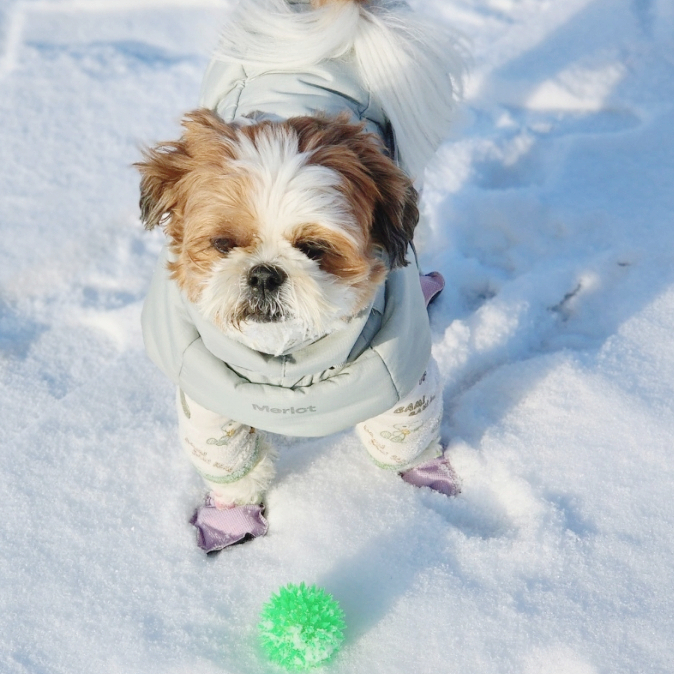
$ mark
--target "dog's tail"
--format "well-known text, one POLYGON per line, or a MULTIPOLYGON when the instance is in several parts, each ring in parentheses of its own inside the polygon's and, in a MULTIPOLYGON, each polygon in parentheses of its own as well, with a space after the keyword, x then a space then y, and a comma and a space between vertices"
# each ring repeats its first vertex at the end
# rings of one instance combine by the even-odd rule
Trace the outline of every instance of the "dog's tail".
POLYGON ((401 163, 414 178, 421 178, 424 166, 447 135, 456 103, 461 91, 462 66, 454 38, 428 20, 414 13, 401 0, 242 0, 219 45, 215 55, 253 67, 268 66, 282 70, 302 69, 326 59, 352 55, 356 62, 364 85, 382 106, 393 127, 401 163))

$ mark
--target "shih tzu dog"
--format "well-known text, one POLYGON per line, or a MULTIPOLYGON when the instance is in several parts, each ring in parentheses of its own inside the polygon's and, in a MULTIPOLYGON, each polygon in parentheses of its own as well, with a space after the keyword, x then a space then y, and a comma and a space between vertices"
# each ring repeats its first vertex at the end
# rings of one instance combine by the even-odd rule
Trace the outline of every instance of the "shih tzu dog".
POLYGON ((193 517, 200 546, 209 552, 267 532, 263 498, 274 477, 274 451, 264 431, 300 436, 321 436, 353 426, 376 465, 399 472, 405 481, 452 495, 459 488, 439 441, 441 386, 431 351, 426 302, 443 287, 440 274, 420 275, 412 242, 418 218, 417 195, 425 164, 446 135, 460 82, 460 65, 450 39, 397 0, 244 0, 232 16, 204 79, 200 108, 185 116, 183 137, 147 150, 137 166, 141 174, 141 216, 148 230, 160 225, 168 236, 143 311, 143 332, 148 354, 176 385, 181 444, 209 488, 209 496, 193 517))

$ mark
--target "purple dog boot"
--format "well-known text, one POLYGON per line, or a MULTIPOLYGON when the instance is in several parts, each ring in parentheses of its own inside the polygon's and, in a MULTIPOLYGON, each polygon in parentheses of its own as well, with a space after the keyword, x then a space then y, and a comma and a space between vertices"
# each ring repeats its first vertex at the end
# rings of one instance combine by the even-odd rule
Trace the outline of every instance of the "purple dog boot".
POLYGON ((259 504, 238 506, 219 510, 208 496, 204 505, 196 509, 189 523, 197 529, 197 545, 208 553, 219 550, 242 541, 247 537, 253 538, 267 534, 268 524, 263 515, 264 506, 259 504))
POLYGON ((445 283, 443 276, 439 272, 435 271, 419 276, 421 286, 426 306, 428 306, 440 293, 444 289, 445 283))
POLYGON ((447 457, 443 455, 407 470, 400 474, 404 481, 416 487, 428 487, 447 496, 456 496, 461 492, 459 480, 447 457))

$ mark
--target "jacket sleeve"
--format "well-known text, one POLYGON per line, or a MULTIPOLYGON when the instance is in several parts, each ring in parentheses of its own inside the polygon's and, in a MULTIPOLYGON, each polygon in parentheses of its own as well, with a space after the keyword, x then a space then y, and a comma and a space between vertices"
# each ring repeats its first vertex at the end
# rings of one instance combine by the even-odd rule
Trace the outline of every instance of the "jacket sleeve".
POLYGON ((142 311, 141 322, 143 338, 147 354, 150 358, 174 383, 178 384, 185 351, 194 341, 199 339, 199 334, 187 315, 176 283, 170 281, 165 248, 159 257, 142 311))

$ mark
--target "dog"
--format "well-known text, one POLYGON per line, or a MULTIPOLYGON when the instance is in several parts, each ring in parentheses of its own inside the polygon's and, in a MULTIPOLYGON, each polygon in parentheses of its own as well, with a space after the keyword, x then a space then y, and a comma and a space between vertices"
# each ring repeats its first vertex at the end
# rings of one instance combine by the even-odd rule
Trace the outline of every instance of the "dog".
POLYGON ((275 452, 264 431, 297 436, 321 436, 353 426, 377 466, 399 472, 406 482, 454 495, 459 487, 439 440, 442 400, 438 370, 432 358, 426 303, 443 285, 439 274, 420 276, 412 241, 419 214, 417 202, 425 165, 447 134, 460 87, 461 67, 452 40, 397 0, 243 0, 229 21, 204 78, 200 107, 184 116, 182 138, 146 149, 137 167, 141 175, 140 216, 146 228, 162 227, 167 237, 143 308, 142 325, 147 354, 176 385, 180 441, 210 492, 192 518, 200 547, 209 552, 267 533, 263 497, 273 481, 275 452))

